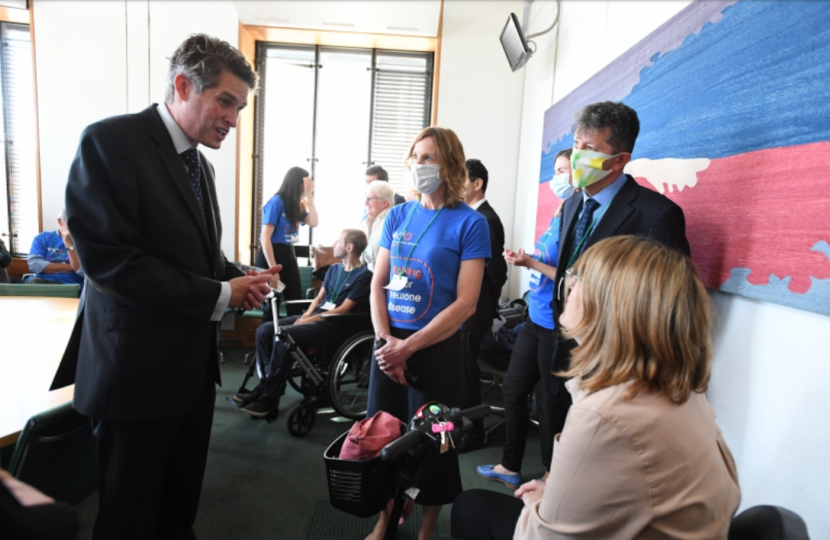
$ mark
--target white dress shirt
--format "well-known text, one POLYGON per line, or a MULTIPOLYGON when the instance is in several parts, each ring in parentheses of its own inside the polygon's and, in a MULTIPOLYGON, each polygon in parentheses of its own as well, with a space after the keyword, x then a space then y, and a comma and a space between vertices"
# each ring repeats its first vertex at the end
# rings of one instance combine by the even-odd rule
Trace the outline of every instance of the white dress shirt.
MULTIPOLYGON (((187 138, 169 111, 165 103, 160 103, 156 107, 162 121, 169 133, 174 144, 177 153, 180 154, 196 146, 191 145, 187 138)), ((220 321, 223 317, 230 300, 231 294, 231 287, 228 281, 222 281, 220 294, 211 317, 211 321, 220 321)))

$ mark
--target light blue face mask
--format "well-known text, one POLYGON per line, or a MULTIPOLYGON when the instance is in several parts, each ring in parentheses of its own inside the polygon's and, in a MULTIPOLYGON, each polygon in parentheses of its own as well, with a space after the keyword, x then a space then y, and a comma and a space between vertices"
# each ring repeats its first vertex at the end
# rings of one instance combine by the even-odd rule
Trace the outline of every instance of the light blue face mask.
POLYGON ((564 200, 570 197, 574 193, 575 189, 570 183, 570 175, 566 172, 561 174, 555 175, 551 181, 551 188, 557 197, 564 200))
POLYGON ((429 195, 435 192, 440 185, 442 181, 439 176, 440 165, 432 165, 426 164, 422 165, 416 164, 412 164, 410 173, 413 188, 420 193, 429 195))

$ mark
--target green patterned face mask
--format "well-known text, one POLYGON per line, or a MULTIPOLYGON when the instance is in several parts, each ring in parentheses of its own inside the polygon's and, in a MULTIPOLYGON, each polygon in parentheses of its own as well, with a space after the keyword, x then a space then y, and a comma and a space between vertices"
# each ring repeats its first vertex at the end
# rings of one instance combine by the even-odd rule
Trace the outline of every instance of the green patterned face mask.
POLYGON ((580 150, 574 149, 571 156, 572 176, 572 184, 574 188, 584 188, 598 182, 612 172, 612 170, 603 170, 602 167, 606 160, 615 158, 619 155, 609 155, 599 152, 588 150, 580 150))

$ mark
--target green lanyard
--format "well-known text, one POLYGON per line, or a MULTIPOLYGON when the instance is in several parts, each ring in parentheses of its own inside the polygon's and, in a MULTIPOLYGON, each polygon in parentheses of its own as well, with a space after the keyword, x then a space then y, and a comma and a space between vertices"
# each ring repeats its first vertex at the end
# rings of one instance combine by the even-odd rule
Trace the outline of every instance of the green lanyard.
MULTIPOLYGON (((350 276, 354 269, 353 267, 348 273, 345 280, 341 283, 329 301, 332 303, 335 303, 339 295, 342 290, 342 288, 348 280, 350 276)), ((340 270, 337 277, 335 281, 335 285, 336 287, 338 282, 343 270, 344 266, 341 266, 340 270)))
MULTIPOLYGON (((411 248, 402 268, 398 272, 398 276, 403 276, 408 266, 411 256, 425 233, 445 207, 445 206, 438 210, 420 234, 411 248)), ((413 207, 409 214, 405 223, 399 239, 397 243, 397 258, 400 259, 400 246, 407 229, 417 207, 418 206, 413 206, 413 207)))
POLYGON ((599 219, 602 217, 607 209, 607 204, 604 210, 595 216, 592 222, 579 242, 572 252, 571 257, 566 266, 566 270, 570 268, 575 261, 576 255, 578 253, 581 246, 590 235, 599 219))

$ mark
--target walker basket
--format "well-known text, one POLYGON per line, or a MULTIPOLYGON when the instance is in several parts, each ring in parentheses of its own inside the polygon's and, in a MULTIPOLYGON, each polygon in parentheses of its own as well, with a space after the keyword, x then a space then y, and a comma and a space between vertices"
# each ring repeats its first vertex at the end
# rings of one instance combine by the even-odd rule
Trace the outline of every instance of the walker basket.
POLYGON ((349 433, 348 431, 335 440, 324 453, 330 501, 333 507, 358 517, 365 518, 378 514, 394 495, 394 481, 395 467, 381 461, 380 456, 369 460, 356 461, 340 459, 339 457, 342 446, 349 433))

